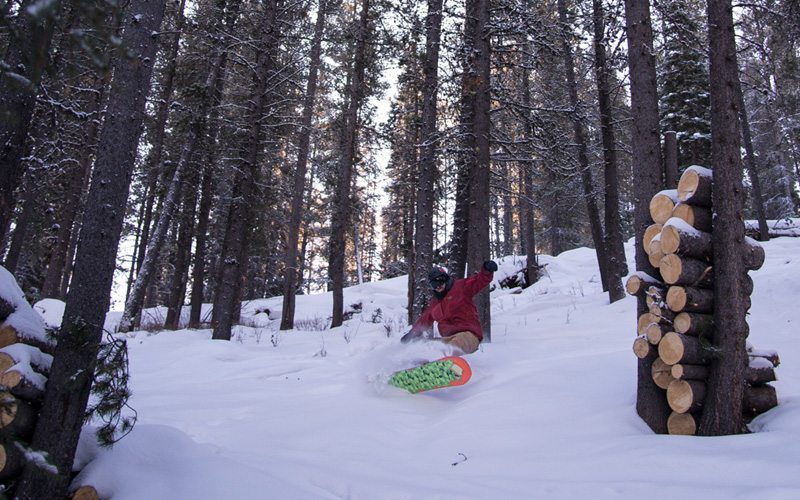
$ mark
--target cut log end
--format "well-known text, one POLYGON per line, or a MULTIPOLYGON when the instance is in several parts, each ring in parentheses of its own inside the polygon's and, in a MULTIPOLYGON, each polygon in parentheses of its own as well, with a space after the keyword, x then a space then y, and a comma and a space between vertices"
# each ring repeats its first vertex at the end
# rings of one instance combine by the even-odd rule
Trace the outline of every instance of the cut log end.
POLYGON ((644 359, 648 357, 651 351, 650 343, 645 339, 647 338, 639 337, 633 342, 633 351, 637 358, 644 359))
POLYGON ((656 358, 653 362, 651 369, 651 374, 657 386, 663 389, 667 389, 669 385, 674 379, 671 374, 671 367, 664 362, 661 358, 656 358))
POLYGON ((654 222, 658 224, 662 224, 670 218, 677 201, 677 191, 673 190, 667 190, 657 193, 651 200, 649 206, 650 215, 654 222))
POLYGON ((649 253, 650 245, 651 241, 658 235, 660 234, 663 228, 662 224, 652 224, 646 228, 643 238, 642 244, 645 252, 649 253))
POLYGON ((71 500, 101 500, 96 490, 93 486, 86 485, 80 487, 74 491, 71 497, 71 500))
POLYGON ((694 411, 701 407, 705 396, 705 383, 697 381, 676 380, 671 383, 667 389, 667 400, 671 409, 677 413, 686 413, 694 411))
POLYGON ((667 424, 668 432, 672 435, 695 435, 697 431, 697 424, 693 415, 686 413, 680 413, 674 412, 668 417, 667 424))

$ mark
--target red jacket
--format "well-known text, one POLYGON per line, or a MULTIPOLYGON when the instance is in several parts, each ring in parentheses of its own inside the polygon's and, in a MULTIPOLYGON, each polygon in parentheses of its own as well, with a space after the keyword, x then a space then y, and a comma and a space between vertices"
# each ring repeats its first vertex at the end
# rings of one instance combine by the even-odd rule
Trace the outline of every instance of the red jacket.
POLYGON ((482 267, 479 273, 464 279, 456 280, 451 288, 441 301, 434 297, 430 305, 413 325, 412 332, 420 334, 432 327, 434 321, 438 321, 438 329, 443 338, 462 331, 469 331, 473 333, 482 341, 483 336, 476 307, 472 300, 474 296, 491 282, 493 274, 482 267))

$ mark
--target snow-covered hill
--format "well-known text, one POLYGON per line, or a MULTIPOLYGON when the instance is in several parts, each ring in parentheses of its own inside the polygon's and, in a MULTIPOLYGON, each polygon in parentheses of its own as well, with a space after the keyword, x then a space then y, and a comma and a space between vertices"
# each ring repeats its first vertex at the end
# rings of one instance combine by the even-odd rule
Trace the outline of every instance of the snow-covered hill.
MULTIPOLYGON (((610 306, 601 291, 594 252, 583 248, 541 260, 547 264, 547 276, 520 294, 498 289, 492 293, 493 341, 468 358, 475 375, 466 386, 412 396, 385 384, 386 375, 419 359, 441 357, 444 346, 399 344, 405 325, 405 277, 353 287, 345 292, 345 303, 362 306, 342 328, 320 330, 331 310, 328 294, 298 297, 298 330, 278 333, 280 298, 251 302, 244 316, 249 327, 237 327, 232 342, 212 341, 208 330, 128 334, 133 405, 139 421, 132 433, 110 450, 96 448, 90 439, 83 439, 79 457, 90 462, 75 484, 93 484, 103 497, 117 500, 166 499, 499 499, 676 499, 800 499, 800 308, 800 238, 780 238, 766 243, 767 263, 755 273, 750 342, 759 349, 776 349, 782 360, 775 383, 781 405, 752 422, 753 434, 720 438, 654 435, 635 413, 636 359, 631 350, 635 332, 635 301, 631 297, 610 306)), ((499 278, 521 267, 512 257, 502 260, 499 278)))

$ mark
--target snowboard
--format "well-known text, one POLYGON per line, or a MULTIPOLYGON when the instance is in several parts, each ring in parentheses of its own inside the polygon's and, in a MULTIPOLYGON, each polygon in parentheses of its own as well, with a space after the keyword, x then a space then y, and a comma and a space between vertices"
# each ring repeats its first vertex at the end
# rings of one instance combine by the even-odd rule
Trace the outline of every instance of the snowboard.
POLYGON ((396 372, 389 378, 389 384, 407 391, 413 394, 436 389, 464 385, 470 378, 472 373, 471 368, 466 360, 458 356, 448 356, 419 366, 396 372))

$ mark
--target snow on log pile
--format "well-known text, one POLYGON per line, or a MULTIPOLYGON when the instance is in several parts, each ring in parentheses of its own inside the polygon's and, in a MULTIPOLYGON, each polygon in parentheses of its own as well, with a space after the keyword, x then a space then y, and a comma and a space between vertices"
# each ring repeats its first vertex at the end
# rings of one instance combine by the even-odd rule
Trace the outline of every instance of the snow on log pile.
POLYGON ((20 473, 25 462, 25 452, 34 429, 52 360, 53 341, 48 338, 43 321, 27 302, 14 277, 4 268, 0 266, 0 484, 6 489, 20 473))
MULTIPOLYGON (((633 350, 638 359, 657 356, 652 365, 652 376, 656 385, 661 388, 672 412, 667 418, 667 431, 671 434, 692 435, 696 433, 705 397, 707 368, 710 358, 709 346, 714 326, 714 284, 711 195, 712 171, 703 167, 694 166, 687 169, 680 179, 677 190, 666 190, 656 194, 650 202, 651 217, 654 222, 646 231, 642 243, 650 261, 659 272, 655 278, 642 272, 634 273, 626 282, 628 294, 645 297, 649 311, 639 316, 633 350)), ((747 420, 777 405, 776 390, 768 383, 775 380, 774 368, 780 363, 776 352, 758 351, 748 344, 747 381, 743 407, 747 420)), ((749 271, 760 269, 765 259, 764 249, 748 236, 744 253, 745 264, 749 271)), ((748 279, 748 297, 753 292, 752 279, 748 279)))

